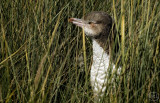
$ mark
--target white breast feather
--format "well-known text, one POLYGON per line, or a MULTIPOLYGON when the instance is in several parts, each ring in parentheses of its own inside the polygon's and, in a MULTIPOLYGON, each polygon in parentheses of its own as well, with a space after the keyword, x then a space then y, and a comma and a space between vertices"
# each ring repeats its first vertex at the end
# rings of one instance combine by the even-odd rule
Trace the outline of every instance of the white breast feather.
MULTIPOLYGON (((93 63, 91 69, 91 84, 93 88, 94 94, 94 95, 101 96, 104 94, 106 88, 105 85, 107 81, 107 77, 108 69, 109 65, 110 57, 103 49, 94 39, 93 41, 93 63)), ((113 70, 115 67, 115 65, 113 65, 113 70)))

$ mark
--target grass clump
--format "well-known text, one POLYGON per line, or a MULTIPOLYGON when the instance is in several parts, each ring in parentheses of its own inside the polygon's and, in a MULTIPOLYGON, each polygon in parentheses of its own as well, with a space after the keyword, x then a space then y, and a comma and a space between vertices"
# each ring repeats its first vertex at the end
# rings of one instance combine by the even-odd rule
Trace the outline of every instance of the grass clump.
POLYGON ((30 0, 26 1, 22 0, 14 0, 11 2, 8 0, 1 0, 0 3, 0 102, 48 102, 54 103, 61 102, 59 103, 74 102, 78 103, 89 102, 93 102, 93 92, 90 85, 89 78, 89 74, 92 62, 92 44, 89 38, 85 37, 85 47, 83 43, 82 30, 68 23, 68 18, 73 17, 77 17, 81 18, 85 12, 86 13, 93 11, 104 11, 109 13, 114 19, 118 30, 124 38, 122 38, 123 49, 122 54, 123 58, 124 72, 119 78, 120 80, 113 85, 115 85, 114 92, 110 85, 106 85, 107 89, 106 94, 102 100, 102 102, 133 102, 137 103, 146 102, 160 102, 160 100, 151 96, 156 95, 160 97, 160 56, 160 4, 158 0, 153 1, 149 0, 136 1, 134 0, 125 0, 122 2, 118 0, 100 1, 93 0, 85 1, 80 1, 68 0, 64 1, 54 0, 30 0), (82 60, 79 59, 83 57, 84 47, 86 52, 85 67, 82 60))

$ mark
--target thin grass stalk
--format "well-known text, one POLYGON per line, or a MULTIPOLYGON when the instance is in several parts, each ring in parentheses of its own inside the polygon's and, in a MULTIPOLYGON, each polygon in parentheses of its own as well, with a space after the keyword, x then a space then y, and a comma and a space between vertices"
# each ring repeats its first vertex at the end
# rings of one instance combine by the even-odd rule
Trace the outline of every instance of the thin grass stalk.
POLYGON ((117 19, 116 11, 115 4, 115 0, 113 0, 113 5, 114 17, 116 28, 116 30, 118 30, 118 26, 117 19))
MULTIPOLYGON (((124 10, 125 0, 121 0, 121 17, 122 15, 121 22, 121 47, 122 61, 122 73, 126 72, 125 71, 125 60, 124 62, 125 58, 124 50, 125 48, 125 11, 124 10)), ((125 91, 124 89, 125 93, 126 95, 127 90, 126 92, 127 87, 126 89, 126 83, 125 76, 123 77, 124 81, 124 87, 125 91)))
MULTIPOLYGON (((88 82, 88 78, 87 80, 88 77, 88 73, 86 59, 86 53, 85 40, 85 33, 83 28, 82 30, 83 34, 82 32, 83 40, 83 53, 84 59, 85 71, 86 75, 85 76, 85 84, 87 87, 88 82)), ((83 0, 83 15, 85 15, 85 0, 83 0)))
POLYGON ((125 40, 125 18, 124 5, 124 0, 121 0, 121 13, 122 17, 121 22, 121 50, 122 56, 123 70, 122 68, 124 74, 125 65, 124 61, 124 57, 125 53, 124 55, 125 44, 124 46, 125 40))

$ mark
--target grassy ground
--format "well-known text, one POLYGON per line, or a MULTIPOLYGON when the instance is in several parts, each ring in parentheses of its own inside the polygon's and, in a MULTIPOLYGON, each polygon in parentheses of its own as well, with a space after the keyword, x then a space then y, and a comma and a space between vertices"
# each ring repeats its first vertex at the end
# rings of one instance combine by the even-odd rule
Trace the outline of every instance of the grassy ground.
POLYGON ((67 22, 69 17, 77 17, 81 18, 84 14, 93 11, 104 11, 109 13, 115 20, 118 30, 122 36, 122 43, 121 41, 122 49, 121 53, 123 64, 123 71, 121 76, 117 77, 119 80, 115 85, 113 90, 112 85, 106 85, 107 89, 106 94, 102 100, 102 102, 109 103, 115 103, 119 102, 121 103, 130 102, 139 103, 160 102, 160 83, 160 8, 160 4, 159 0, 124 0, 124 3, 119 0, 106 0, 102 1, 94 0, 83 1, 69 0, 62 1, 56 0, 0 0, 0 102, 13 103, 21 102, 42 103, 80 103, 93 102, 93 94, 89 80, 89 74, 92 61, 92 43, 90 39, 86 37, 85 39, 86 49, 86 66, 79 58, 83 57, 84 50, 82 33, 81 29, 67 22))

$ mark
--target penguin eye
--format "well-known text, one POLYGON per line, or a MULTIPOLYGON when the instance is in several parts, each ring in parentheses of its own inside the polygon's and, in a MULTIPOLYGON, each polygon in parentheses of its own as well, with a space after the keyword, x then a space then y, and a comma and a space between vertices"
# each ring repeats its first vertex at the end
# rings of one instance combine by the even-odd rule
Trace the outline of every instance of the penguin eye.
POLYGON ((94 22, 89 21, 88 24, 92 24, 94 22))

